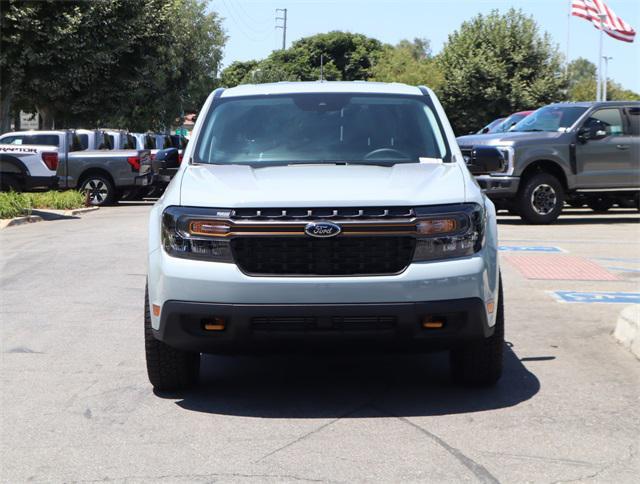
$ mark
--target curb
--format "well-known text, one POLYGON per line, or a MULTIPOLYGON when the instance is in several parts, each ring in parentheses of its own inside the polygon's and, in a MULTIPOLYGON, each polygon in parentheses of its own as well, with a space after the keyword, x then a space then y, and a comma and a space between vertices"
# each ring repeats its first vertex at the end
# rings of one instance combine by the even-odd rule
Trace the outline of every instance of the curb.
POLYGON ((70 217, 80 215, 98 210, 101 207, 93 206, 91 207, 85 207, 74 209, 67 210, 47 209, 32 209, 32 211, 36 212, 41 214, 50 215, 61 217, 70 217))
POLYGON ((90 207, 86 207, 75 209, 65 211, 65 215, 67 214, 72 216, 86 213, 96 211, 100 209, 100 207, 96 206, 92 206, 90 207))
POLYGON ((0 230, 11 226, 23 225, 23 224, 39 222, 43 221, 43 218, 37 215, 29 215, 31 216, 18 217, 10 219, 0 219, 0 230))
POLYGON ((32 209, 33 215, 26 216, 9 219, 0 219, 0 230, 4 229, 8 227, 37 222, 60 219, 67 217, 72 217, 81 215, 85 213, 92 212, 97 210, 101 207, 85 207, 81 208, 68 210, 38 209, 32 209))
POLYGON ((624 308, 619 315, 613 335, 619 343, 631 351, 634 356, 640 360, 640 305, 635 304, 624 308))

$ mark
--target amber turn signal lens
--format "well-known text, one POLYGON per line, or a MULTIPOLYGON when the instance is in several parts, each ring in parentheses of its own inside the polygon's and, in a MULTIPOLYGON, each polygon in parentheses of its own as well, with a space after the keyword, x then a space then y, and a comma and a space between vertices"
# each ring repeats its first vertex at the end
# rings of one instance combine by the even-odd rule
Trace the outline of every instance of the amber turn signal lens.
POLYGON ((495 308, 495 304, 493 300, 490 301, 486 303, 487 312, 490 314, 492 314, 493 313, 495 308))
POLYGON ((227 235, 230 231, 230 226, 224 222, 212 221, 191 221, 189 224, 189 232, 193 235, 210 235, 214 236, 227 235))
POLYGON ((153 315, 157 317, 160 316, 161 308, 159 305, 153 304, 152 307, 153 315))
POLYGON ((208 331, 222 331, 225 329, 226 325, 225 319, 222 317, 215 317, 211 319, 203 321, 203 328, 208 331))
POLYGON ((418 235, 433 235, 450 233, 455 231, 457 227, 457 223, 455 219, 432 219, 430 220, 423 220, 418 222, 416 227, 418 235))
POLYGON ((422 325, 423 329, 440 329, 444 327, 444 321, 440 320, 433 320, 429 318, 425 318, 424 320, 423 318, 422 325))

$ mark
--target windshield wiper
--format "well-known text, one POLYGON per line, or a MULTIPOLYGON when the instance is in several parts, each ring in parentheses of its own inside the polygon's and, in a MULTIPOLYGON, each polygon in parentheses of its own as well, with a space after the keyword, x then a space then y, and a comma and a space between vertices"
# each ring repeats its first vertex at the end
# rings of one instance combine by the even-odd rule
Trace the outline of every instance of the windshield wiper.
POLYGON ((386 166, 390 166, 403 163, 415 163, 414 160, 343 160, 314 160, 316 161, 298 162, 291 162, 283 163, 288 166, 299 165, 323 165, 321 164, 346 166, 351 165, 363 165, 386 166))

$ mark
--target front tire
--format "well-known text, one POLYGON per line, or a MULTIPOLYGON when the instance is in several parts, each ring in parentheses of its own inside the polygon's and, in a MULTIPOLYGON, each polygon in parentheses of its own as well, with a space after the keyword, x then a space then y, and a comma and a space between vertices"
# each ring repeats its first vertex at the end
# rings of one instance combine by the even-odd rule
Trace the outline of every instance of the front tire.
POLYGON ((169 392, 187 389, 195 383, 198 377, 200 365, 200 354, 182 351, 169 346, 154 337, 152 329, 148 293, 148 288, 145 289, 144 329, 146 361, 148 378, 155 390, 169 392))
POLYGON ((562 211, 565 196, 563 187, 559 180, 554 176, 548 173, 538 173, 527 179, 526 180, 518 195, 517 202, 517 207, 520 217, 526 222, 532 224, 547 224, 551 223, 557 219, 562 211))
POLYGON ((450 353, 450 365, 453 380, 457 383, 470 386, 493 386, 502 376, 503 365, 504 333, 504 310, 502 284, 500 278, 499 285, 496 321, 493 335, 480 341, 475 341, 454 349, 450 353))
POLYGON ((116 191, 112 182, 106 177, 102 175, 89 175, 88 177, 84 178, 80 184, 80 191, 87 194, 89 203, 93 206, 99 206, 112 205, 116 200, 116 191))

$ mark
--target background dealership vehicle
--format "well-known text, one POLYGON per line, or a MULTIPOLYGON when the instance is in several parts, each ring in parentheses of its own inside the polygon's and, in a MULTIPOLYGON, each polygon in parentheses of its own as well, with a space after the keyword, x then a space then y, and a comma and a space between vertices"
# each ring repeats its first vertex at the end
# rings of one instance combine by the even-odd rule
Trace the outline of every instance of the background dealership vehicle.
POLYGON ((640 190, 640 102, 609 101, 553 104, 538 110, 513 127, 509 132, 501 134, 459 137, 457 141, 464 156, 468 158, 476 146, 493 146, 502 151, 508 162, 502 171, 477 176, 477 180, 499 207, 506 208, 518 213, 528 223, 551 223, 561 214, 564 202, 577 206, 586 204, 596 211, 606 211, 615 203, 625 207, 638 206, 640 190))
POLYGON ((100 151, 85 151, 69 153, 60 159, 57 172, 59 180, 59 187, 64 189, 69 188, 76 188, 82 191, 88 192, 89 202, 93 205, 106 205, 114 203, 125 193, 138 186, 145 186, 151 183, 150 174, 140 173, 141 164, 150 156, 148 150, 118 150, 100 151))
MULTIPOLYGON (((476 134, 483 134, 492 133, 495 128, 500 125, 505 118, 497 118, 492 121, 479 130, 478 130, 476 134)), ((474 132, 470 132, 471 135, 474 132)))
POLYGON ((35 145, 11 145, 0 144, 0 191, 27 191, 54 188, 58 185, 56 173, 58 162, 57 146, 35 145))
MULTIPOLYGON (((150 214, 148 262, 148 293, 145 298, 145 344, 149 379, 157 390, 172 390, 190 385, 197 377, 201 352, 248 352, 314 345, 351 350, 358 345, 418 349, 450 349, 452 373, 457 382, 485 385, 494 384, 501 375, 504 332, 503 305, 499 279, 495 209, 468 172, 441 104, 431 90, 398 84, 337 82, 246 85, 211 93, 197 122, 178 173, 150 214)), ((486 147, 473 150, 474 170, 496 171, 505 163, 498 149, 486 147)))
POLYGON ((56 146, 61 154, 68 147, 69 151, 91 150, 102 149, 113 149, 112 139, 102 130, 95 130, 78 129, 74 130, 35 130, 11 132, 3 134, 0 138, 0 143, 5 144, 23 145, 26 144, 33 145, 56 146))
POLYGON ((109 144, 111 148, 110 149, 122 150, 135 149, 145 149, 138 146, 138 142, 135 136, 127 131, 123 130, 105 129, 105 132, 109 138, 110 142, 109 144))
POLYGON ((491 130, 491 133, 503 133, 508 131, 519 122, 520 122, 535 111, 529 110, 527 111, 522 111, 514 113, 502 120, 502 122, 500 123, 491 130))

